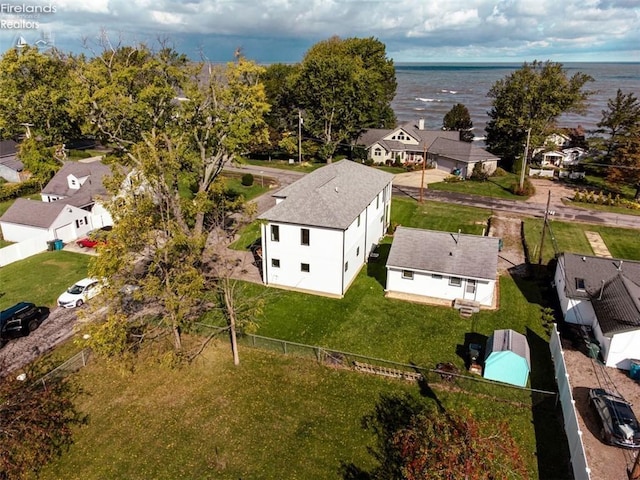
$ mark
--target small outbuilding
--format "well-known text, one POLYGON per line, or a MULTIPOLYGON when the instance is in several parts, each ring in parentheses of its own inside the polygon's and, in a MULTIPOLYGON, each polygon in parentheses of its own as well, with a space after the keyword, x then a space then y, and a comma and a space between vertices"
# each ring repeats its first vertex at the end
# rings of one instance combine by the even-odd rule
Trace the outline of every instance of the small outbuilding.
POLYGON ((522 387, 526 386, 531 367, 530 356, 530 350, 525 336, 510 329, 494 330, 487 342, 484 371, 484 377, 488 379, 503 382, 522 387))

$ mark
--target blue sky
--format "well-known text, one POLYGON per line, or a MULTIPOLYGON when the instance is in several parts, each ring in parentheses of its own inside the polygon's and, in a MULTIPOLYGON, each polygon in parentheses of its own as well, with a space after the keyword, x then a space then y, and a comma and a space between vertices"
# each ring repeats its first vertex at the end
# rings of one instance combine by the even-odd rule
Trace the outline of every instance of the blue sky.
POLYGON ((386 44, 388 56, 396 62, 522 62, 536 59, 563 62, 586 61, 640 61, 640 2, 636 0, 283 0, 24 0, 15 1, 0 0, 0 50, 4 51, 22 37, 27 43, 53 44, 64 51, 80 52, 100 49, 97 43, 101 31, 106 31, 112 44, 146 41, 150 43, 160 37, 169 40, 177 50, 194 59, 204 56, 211 61, 230 61, 236 48, 241 47, 246 57, 261 62, 299 62, 310 46, 333 35, 344 37, 375 37, 386 44))

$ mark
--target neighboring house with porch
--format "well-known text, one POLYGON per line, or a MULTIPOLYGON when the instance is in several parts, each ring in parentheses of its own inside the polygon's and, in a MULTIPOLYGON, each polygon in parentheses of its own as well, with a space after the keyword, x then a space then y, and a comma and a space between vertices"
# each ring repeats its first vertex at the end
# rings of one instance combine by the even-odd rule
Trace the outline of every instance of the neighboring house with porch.
POLYGON ((551 165, 558 167, 564 167, 579 164, 582 159, 586 156, 586 151, 579 147, 571 147, 560 150, 556 150, 546 151, 542 148, 534 150, 533 156, 542 166, 551 165))
POLYGON ((628 370, 630 366, 630 360, 637 359, 640 354, 640 262, 628 260, 564 253, 559 256, 554 277, 555 285, 563 315, 566 322, 590 327, 593 335, 599 344, 602 357, 606 365, 628 370))
POLYGON ((377 164, 394 163, 411 164, 422 163, 425 156, 430 167, 467 177, 471 175, 474 165, 478 162, 482 162, 484 170, 491 174, 495 171, 499 159, 485 150, 472 143, 459 140, 459 131, 424 130, 424 122, 422 118, 417 125, 413 122, 407 122, 394 129, 369 129, 360 136, 356 143, 366 149, 368 158, 377 164))
POLYGON ((500 239, 492 237, 418 229, 399 226, 395 231, 387 263, 386 296, 430 303, 444 303, 451 304, 457 300, 476 302, 481 306, 491 308, 497 305, 497 292, 496 288, 499 245, 500 239))
POLYGON ((23 181, 23 173, 24 165, 17 157, 17 143, 12 140, 2 140, 0 143, 0 177, 9 182, 16 183, 23 181))
POLYGON ((42 201, 19 199, 0 218, 0 225, 5 241, 19 242, 35 236, 44 237, 48 240, 61 239, 68 242, 85 235, 88 231, 113 224, 112 217, 100 202, 109 196, 103 182, 104 178, 110 174, 110 168, 98 161, 88 162, 67 162, 56 174, 41 192, 42 201))
POLYGON ((266 285, 337 297, 343 296, 368 258, 373 249, 386 232, 389 225, 393 175, 349 160, 343 160, 318 169, 274 194, 276 205, 261 215, 262 278, 266 285))

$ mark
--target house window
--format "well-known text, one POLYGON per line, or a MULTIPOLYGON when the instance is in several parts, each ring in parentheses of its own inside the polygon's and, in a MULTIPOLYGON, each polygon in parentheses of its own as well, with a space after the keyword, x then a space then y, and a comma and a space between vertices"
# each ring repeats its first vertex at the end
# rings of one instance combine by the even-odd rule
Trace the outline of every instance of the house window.
POLYGON ((303 228, 301 230, 301 245, 307 245, 308 247, 310 240, 310 234, 309 229, 303 228))
POLYGON ((310 265, 307 263, 301 263, 301 271, 304 272, 310 272, 310 265))
POLYGON ((348 262, 345 262, 345 266, 344 271, 347 272, 348 270, 348 262))
POLYGON ((279 242, 279 226, 277 225, 271 225, 271 240, 275 242, 279 242))
POLYGON ((449 285, 451 286, 460 287, 462 283, 462 282, 461 278, 457 277, 450 277, 449 281, 449 285))
POLYGON ((379 193, 376 197, 376 209, 380 208, 379 207, 379 193))
POLYGON ((581 291, 585 291, 585 280, 582 278, 575 278, 576 290, 581 291))
POLYGON ((280 261, 281 260, 273 258, 271 262, 272 267, 276 268, 280 268, 280 261))
POLYGON ((469 279, 468 281, 467 279, 466 292, 467 294, 471 295, 475 295, 476 291, 476 284, 477 284, 476 280, 469 279))
POLYGON ((378 156, 378 157, 382 155, 382 149, 378 147, 374 149, 374 156, 378 156))
POLYGON ((80 222, 77 218, 75 221, 76 228, 79 228, 80 226, 80 222))
POLYGON ((405 279, 413 280, 414 276, 414 272, 410 270, 402 270, 402 278, 405 279))
POLYGON ((359 227, 361 224, 361 215, 358 215, 357 220, 357 226, 359 227))
POLYGON ((432 274, 432 278, 436 280, 440 280, 442 279, 442 275, 438 274, 432 274))
POLYGON ((359 256, 360 251, 360 247, 358 245, 356 252, 356 256, 359 256))

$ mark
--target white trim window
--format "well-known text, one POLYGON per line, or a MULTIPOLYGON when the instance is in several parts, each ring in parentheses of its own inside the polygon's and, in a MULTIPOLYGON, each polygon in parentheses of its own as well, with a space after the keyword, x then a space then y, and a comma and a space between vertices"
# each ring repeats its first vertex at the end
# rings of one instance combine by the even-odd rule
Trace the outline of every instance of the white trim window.
POLYGON ((402 270, 402 279, 413 280, 414 278, 414 271, 408 270, 402 270))
POLYGON ((462 279, 459 277, 450 277, 449 280, 449 285, 451 286, 460 287, 462 284, 462 279))

